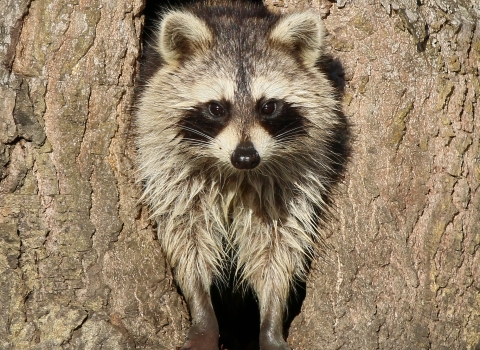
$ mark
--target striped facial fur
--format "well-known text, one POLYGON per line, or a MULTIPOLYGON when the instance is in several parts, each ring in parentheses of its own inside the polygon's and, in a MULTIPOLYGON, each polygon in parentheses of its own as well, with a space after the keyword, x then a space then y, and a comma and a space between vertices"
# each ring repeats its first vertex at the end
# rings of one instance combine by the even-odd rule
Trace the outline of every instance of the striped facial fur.
POLYGON ((233 256, 239 281, 252 286, 258 297, 263 330, 260 334, 261 349, 289 349, 282 337, 281 325, 288 296, 296 280, 305 280, 308 263, 322 239, 321 227, 328 209, 332 188, 343 162, 341 139, 346 127, 340 113, 337 98, 329 81, 316 65, 321 53, 324 31, 318 14, 309 11, 280 16, 267 11, 264 7, 240 2, 217 2, 213 4, 200 4, 166 12, 158 26, 155 43, 147 50, 140 80, 136 119, 139 173, 144 186, 144 198, 149 204, 158 223, 158 236, 178 283, 190 306, 193 322, 183 349, 196 349, 195 345, 206 341, 196 339, 200 326, 203 333, 214 335, 218 330, 209 297, 210 287, 214 280, 224 280, 233 256))

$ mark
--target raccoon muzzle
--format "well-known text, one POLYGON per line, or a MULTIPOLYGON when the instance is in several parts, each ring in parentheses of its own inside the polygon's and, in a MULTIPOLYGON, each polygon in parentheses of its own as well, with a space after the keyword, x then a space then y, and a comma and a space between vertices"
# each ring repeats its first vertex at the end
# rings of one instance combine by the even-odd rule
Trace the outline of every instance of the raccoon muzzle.
POLYGON ((244 170, 248 170, 253 169, 259 165, 260 161, 260 156, 251 141, 243 141, 238 144, 236 148, 233 152, 231 156, 231 162, 234 167, 238 169, 244 170))

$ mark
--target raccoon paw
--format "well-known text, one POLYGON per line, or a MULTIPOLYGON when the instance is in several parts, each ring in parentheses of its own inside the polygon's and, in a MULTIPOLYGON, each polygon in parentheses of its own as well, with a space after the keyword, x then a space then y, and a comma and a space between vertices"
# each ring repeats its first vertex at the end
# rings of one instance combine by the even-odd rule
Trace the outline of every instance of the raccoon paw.
POLYGON ((286 342, 285 342, 281 336, 276 337, 271 334, 262 334, 261 332, 260 337, 260 350, 292 350, 286 342))
POLYGON ((192 326, 189 330, 187 335, 187 339, 184 345, 179 350, 218 350, 219 348, 218 344, 219 340, 219 336, 218 331, 214 330, 209 330, 201 329, 197 326, 192 326))
POLYGON ((268 345, 266 344, 260 347, 260 350, 292 350, 286 342, 282 342, 284 343, 268 344, 268 345))

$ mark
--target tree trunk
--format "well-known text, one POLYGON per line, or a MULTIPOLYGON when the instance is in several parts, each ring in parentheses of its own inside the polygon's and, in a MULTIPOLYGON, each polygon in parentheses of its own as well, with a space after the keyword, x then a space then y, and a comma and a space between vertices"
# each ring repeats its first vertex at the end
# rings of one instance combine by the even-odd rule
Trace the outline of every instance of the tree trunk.
MULTIPOLYGON (((480 123, 479 118, 480 7, 473 1, 424 0, 369 1, 338 0, 286 1, 267 0, 269 7, 287 10, 302 6, 315 7, 325 19, 333 77, 343 89, 344 110, 352 125, 352 155, 344 182, 340 185, 336 203, 337 220, 333 222, 328 242, 332 248, 323 260, 314 261, 301 313, 293 320, 288 340, 294 349, 480 349, 480 123)), ((6 0, 0 4, 0 82, 0 340, 0 349, 173 349, 181 344, 189 323, 187 310, 173 283, 148 216, 148 209, 138 204, 141 188, 135 181, 135 150, 130 132, 132 95, 140 50, 142 0, 6 0)))
POLYGON ((3 18, 1 46, 5 67, 1 68, 2 93, 0 139, 2 143, 1 157, 0 214, 0 293, 2 302, 0 312, 0 349, 34 348, 39 349, 127 349, 131 348, 172 349, 181 342, 187 322, 185 309, 174 287, 148 218, 148 211, 137 204, 141 187, 135 184, 134 150, 129 133, 133 88, 140 48, 141 17, 142 1, 132 0, 109 1, 93 0, 49 0, 27 1, 10 0, 0 6, 0 18, 3 18))

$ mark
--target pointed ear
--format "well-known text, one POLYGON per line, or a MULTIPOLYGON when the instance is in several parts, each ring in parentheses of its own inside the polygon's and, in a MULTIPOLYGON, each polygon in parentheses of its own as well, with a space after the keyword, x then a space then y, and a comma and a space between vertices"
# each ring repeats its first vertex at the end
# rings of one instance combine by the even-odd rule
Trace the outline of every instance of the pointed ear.
POLYGON ((171 11, 166 14, 160 24, 159 33, 157 44, 157 49, 160 54, 167 64, 176 64, 195 54, 203 52, 209 48, 213 41, 213 36, 211 31, 205 22, 190 12, 178 11, 171 11))
POLYGON ((294 52, 299 52, 304 63, 309 67, 313 67, 321 54, 321 45, 323 44, 324 32, 324 27, 319 15, 311 11, 306 11, 286 15, 280 18, 269 34, 269 38, 274 45, 279 44, 294 52))

